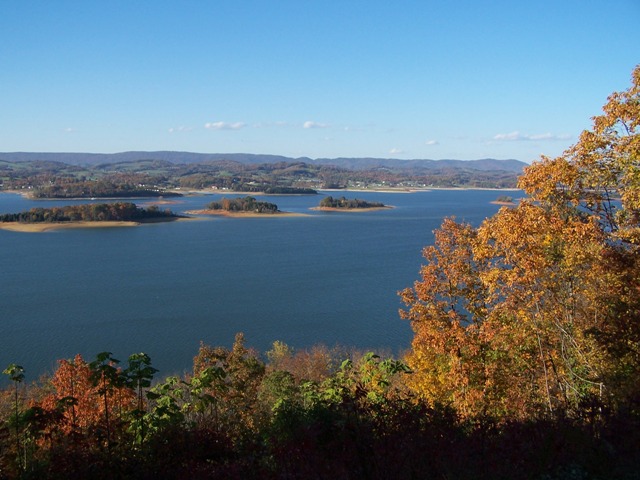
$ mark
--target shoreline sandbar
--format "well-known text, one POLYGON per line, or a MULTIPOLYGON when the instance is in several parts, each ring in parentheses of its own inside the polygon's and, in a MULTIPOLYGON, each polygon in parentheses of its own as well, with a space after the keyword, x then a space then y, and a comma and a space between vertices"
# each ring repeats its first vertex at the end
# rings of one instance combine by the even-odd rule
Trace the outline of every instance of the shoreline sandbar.
POLYGON ((139 221, 80 221, 58 222, 37 222, 33 223, 13 222, 0 222, 0 230, 28 233, 38 233, 50 231, 70 229, 133 227, 146 224, 188 220, 188 217, 160 217, 156 218, 142 219, 139 221))
POLYGON ((37 223, 6 222, 0 223, 0 229, 17 232, 35 233, 66 229, 89 228, 101 228, 130 227, 140 225, 140 222, 126 221, 96 221, 92 222, 56 222, 49 223, 45 222, 37 223))

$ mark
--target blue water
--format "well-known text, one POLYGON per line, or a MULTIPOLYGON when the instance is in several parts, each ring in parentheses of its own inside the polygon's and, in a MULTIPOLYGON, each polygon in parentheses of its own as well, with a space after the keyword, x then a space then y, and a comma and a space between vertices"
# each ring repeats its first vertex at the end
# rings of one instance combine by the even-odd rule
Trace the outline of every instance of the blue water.
MULTIPOLYGON (((304 217, 220 218, 146 225, 133 228, 82 229, 37 233, 19 233, 0 230, 0 369, 13 361, 24 366, 30 379, 55 369, 56 359, 69 358, 78 353, 91 360, 98 352, 109 351, 122 360, 134 352, 148 352, 161 376, 189 371, 200 343, 230 346, 236 332, 244 331, 247 344, 265 352, 276 339, 299 349, 321 343, 400 353, 410 346, 411 331, 409 326, 397 313, 402 306, 396 293, 418 279, 422 248, 433 241, 433 233, 446 215, 477 224, 500 208, 489 203, 500 195, 494 191, 433 191, 408 194, 362 193, 346 195, 396 206, 392 210, 354 213, 309 211, 323 196, 271 196, 258 199, 276 203, 281 210, 311 214, 304 217)), ((0 193, 0 213, 17 212, 36 206, 65 205, 71 201, 30 201, 18 195, 0 193)), ((221 195, 185 197, 168 207, 177 212, 200 208, 221 195)))

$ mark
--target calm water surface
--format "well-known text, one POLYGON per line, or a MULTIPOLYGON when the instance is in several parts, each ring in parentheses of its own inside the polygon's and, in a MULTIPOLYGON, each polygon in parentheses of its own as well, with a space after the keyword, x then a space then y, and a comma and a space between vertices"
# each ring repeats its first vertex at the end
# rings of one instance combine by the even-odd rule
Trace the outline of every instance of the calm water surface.
MULTIPOLYGON (((90 361, 100 351, 110 351, 123 361, 132 353, 143 351, 150 355, 161 376, 188 371, 200 343, 231 346, 235 332, 244 331, 248 344, 264 352, 277 339, 299 348, 319 343, 398 352, 410 347, 411 329, 397 314, 401 304, 396 292, 414 283, 422 263, 421 249, 433 241, 433 231, 446 215, 477 224, 500 208, 489 203, 501 194, 494 191, 433 191, 409 194, 351 193, 345 195, 395 205, 394 210, 352 213, 310 212, 324 196, 271 196, 258 199, 276 203, 281 210, 311 214, 305 217, 240 219, 220 218, 147 225, 133 228, 83 229, 38 233, 19 233, 0 230, 0 318, 2 329, 0 344, 0 369, 12 362, 24 365, 30 379, 55 368, 56 360, 80 353, 90 361)), ((67 205, 71 201, 30 201, 18 195, 0 193, 0 213, 17 212, 36 206, 67 205)), ((221 195, 182 198, 169 207, 176 212, 202 207, 221 195)))

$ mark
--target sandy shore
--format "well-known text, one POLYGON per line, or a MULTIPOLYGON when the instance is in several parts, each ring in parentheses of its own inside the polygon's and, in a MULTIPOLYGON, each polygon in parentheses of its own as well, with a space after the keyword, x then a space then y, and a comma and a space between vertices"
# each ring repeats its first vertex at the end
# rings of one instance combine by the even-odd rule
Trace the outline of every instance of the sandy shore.
POLYGON ((313 207, 309 210, 319 211, 338 212, 360 212, 375 211, 386 210, 396 208, 392 206, 384 206, 382 207, 358 208, 346 208, 324 207, 313 207))
POLYGON ((120 221, 101 221, 99 222, 72 222, 50 223, 31 223, 9 222, 0 223, 0 229, 18 232, 27 232, 29 233, 44 232, 65 229, 90 228, 103 228, 126 227, 130 227, 140 225, 136 222, 120 221))
POLYGON ((0 229, 17 232, 34 233, 68 229, 97 228, 109 228, 132 227, 146 224, 188 220, 191 220, 186 217, 175 217, 163 218, 159 218, 147 219, 140 222, 128 221, 89 221, 67 222, 47 223, 49 222, 35 223, 7 222, 0 222, 0 229))
POLYGON ((208 215, 221 216, 233 218, 263 218, 286 217, 295 217, 308 216, 307 214, 286 212, 266 213, 244 212, 231 212, 223 210, 205 210, 194 210, 186 211, 185 214, 202 215, 208 215))

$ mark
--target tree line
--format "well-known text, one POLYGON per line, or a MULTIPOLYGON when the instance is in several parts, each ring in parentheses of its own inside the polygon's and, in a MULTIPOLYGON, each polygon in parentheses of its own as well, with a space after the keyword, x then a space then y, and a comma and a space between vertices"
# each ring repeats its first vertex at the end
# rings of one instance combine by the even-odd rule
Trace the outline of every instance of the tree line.
POLYGON ((517 421, 485 415, 469 418, 450 405, 428 402, 412 390, 409 380, 415 373, 402 361, 340 347, 317 346, 300 351, 277 341, 264 356, 246 346, 243 334, 238 334, 231 348, 201 344, 189 373, 158 379, 150 357, 138 352, 122 363, 109 352, 101 352, 91 362, 79 355, 60 361, 53 375, 26 386, 24 368, 13 363, 3 371, 12 383, 0 395, 0 466, 2 478, 157 478, 298 479, 315 478, 428 479, 631 478, 636 474, 640 453, 632 446, 640 440, 638 414, 609 411, 581 417, 560 416, 517 421))
POLYGON ((148 219, 177 217, 174 213, 167 209, 162 211, 156 206, 152 206, 145 209, 129 202, 117 202, 113 203, 87 204, 48 208, 33 208, 27 211, 16 213, 0 214, 0 222, 14 222, 27 223, 93 221, 136 221, 148 219))
POLYGON ((314 195, 318 193, 315 189, 310 188, 298 187, 270 186, 267 186, 263 191, 265 194, 282 195, 314 195))

